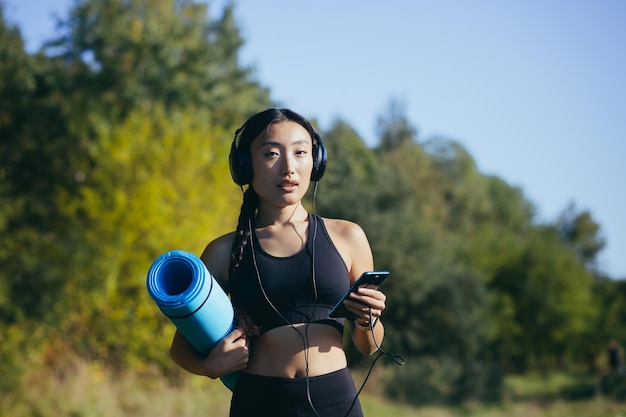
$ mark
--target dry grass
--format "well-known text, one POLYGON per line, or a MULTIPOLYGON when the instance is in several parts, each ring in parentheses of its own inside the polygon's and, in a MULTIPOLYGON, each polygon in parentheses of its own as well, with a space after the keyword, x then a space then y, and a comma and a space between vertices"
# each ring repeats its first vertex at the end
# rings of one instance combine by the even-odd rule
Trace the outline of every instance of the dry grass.
POLYGON ((369 417, 376 416, 384 417, 388 416, 401 417, 626 417, 626 405, 620 404, 601 398, 577 402, 556 401, 548 403, 534 401, 508 402, 499 406, 468 405, 459 408, 431 406, 417 407, 411 407, 394 404, 385 400, 381 400, 371 397, 364 397, 362 401, 365 415, 369 417))
MULTIPOLYGON (((10 394, 0 393, 0 416, 15 417, 55 417, 59 416, 82 417, 141 417, 145 416, 180 417, 206 415, 227 417, 230 393, 220 382, 194 376, 182 376, 180 385, 174 385, 154 371, 128 372, 116 375, 93 363, 77 362, 62 368, 54 370, 33 366, 30 372, 23 376, 20 389, 10 394)), ((575 416, 596 417, 626 417, 626 405, 597 396, 583 401, 566 401, 556 398, 547 401, 544 397, 535 399, 529 396, 523 401, 508 400, 505 404, 498 406, 487 406, 472 404, 457 408, 427 406, 413 407, 382 399, 370 391, 361 396, 365 416, 424 417, 569 417, 575 416)), ((514 380, 513 385, 516 390, 524 389, 522 381, 514 380)), ((539 389, 536 381, 530 380, 532 390, 539 389)))
POLYGON ((209 409, 211 416, 228 415, 228 409, 230 393, 221 383, 201 378, 183 378, 183 382, 179 387, 168 384, 166 379, 155 372, 146 372, 141 376, 134 372, 127 372, 120 375, 114 375, 97 365, 81 362, 62 372, 49 370, 41 372, 33 371, 23 377, 21 390, 16 394, 3 396, 0 400, 1 415, 15 417, 37 416, 42 417, 62 416, 81 417, 137 417, 146 416, 179 417, 205 415, 209 409))

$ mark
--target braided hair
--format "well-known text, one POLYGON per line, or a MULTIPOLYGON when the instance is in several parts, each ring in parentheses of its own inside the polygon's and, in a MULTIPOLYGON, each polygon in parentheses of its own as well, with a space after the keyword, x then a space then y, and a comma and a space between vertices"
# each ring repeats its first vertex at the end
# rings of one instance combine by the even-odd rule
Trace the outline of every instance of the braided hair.
POLYGON ((259 206, 259 197, 255 190, 251 187, 248 187, 243 196, 243 200, 236 230, 230 258, 229 275, 232 275, 239 266, 246 247, 250 240, 252 231, 250 227, 254 223, 259 206))

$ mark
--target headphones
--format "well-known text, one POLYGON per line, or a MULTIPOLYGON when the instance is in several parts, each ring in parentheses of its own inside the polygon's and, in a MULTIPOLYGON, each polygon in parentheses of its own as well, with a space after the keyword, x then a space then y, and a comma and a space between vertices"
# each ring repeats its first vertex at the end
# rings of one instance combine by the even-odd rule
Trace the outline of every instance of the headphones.
MULTIPOLYGON (((243 186, 251 183, 253 174, 250 153, 248 150, 239 150, 237 139, 245 128, 248 122, 246 123, 236 130, 229 155, 229 160, 231 175, 235 183, 240 186, 243 186)), ((309 125, 309 129, 306 129, 311 133, 313 141, 313 148, 312 152, 313 158, 313 168, 311 174, 311 181, 316 182, 322 178, 325 171, 327 160, 327 151, 323 143, 321 136, 309 125)))

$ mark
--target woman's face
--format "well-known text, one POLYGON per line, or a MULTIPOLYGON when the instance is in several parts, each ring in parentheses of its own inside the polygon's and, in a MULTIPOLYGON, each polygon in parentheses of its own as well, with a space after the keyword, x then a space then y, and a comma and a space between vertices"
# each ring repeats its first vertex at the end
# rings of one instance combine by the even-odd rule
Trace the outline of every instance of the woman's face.
POLYGON ((253 172, 252 185, 262 201, 283 207, 298 203, 305 195, 309 186, 313 166, 312 143, 311 137, 307 130, 297 123, 290 121, 285 121, 272 124, 269 128, 252 142, 250 150, 253 172))

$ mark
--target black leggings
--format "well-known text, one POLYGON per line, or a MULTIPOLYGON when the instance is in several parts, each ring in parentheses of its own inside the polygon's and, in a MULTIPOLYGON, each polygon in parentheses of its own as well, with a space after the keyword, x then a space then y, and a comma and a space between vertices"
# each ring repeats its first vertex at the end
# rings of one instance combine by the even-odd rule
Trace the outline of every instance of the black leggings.
POLYGON ((234 391, 231 402, 230 417, 246 417, 264 415, 276 417, 314 417, 318 415, 322 417, 363 417, 360 403, 356 395, 355 387, 348 367, 328 374, 308 378, 310 401, 307 392, 307 378, 296 378, 270 377, 241 373, 234 391))

